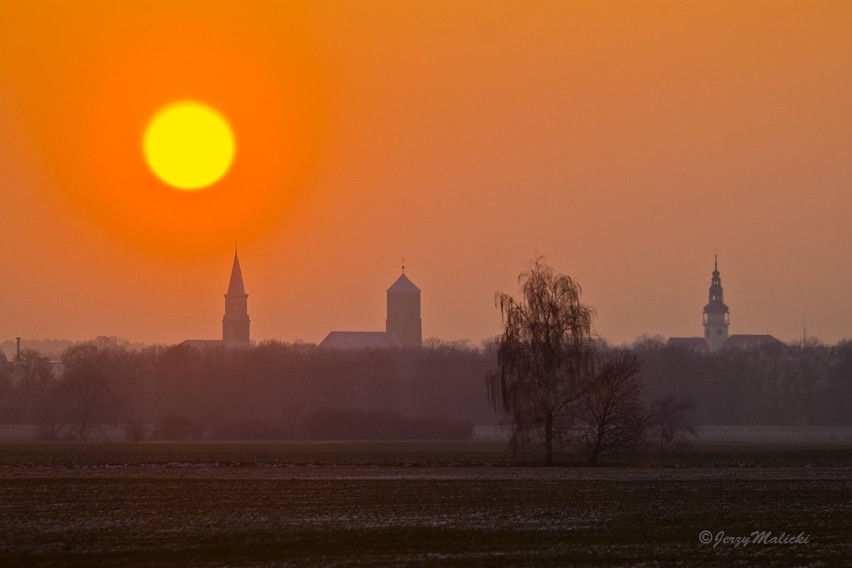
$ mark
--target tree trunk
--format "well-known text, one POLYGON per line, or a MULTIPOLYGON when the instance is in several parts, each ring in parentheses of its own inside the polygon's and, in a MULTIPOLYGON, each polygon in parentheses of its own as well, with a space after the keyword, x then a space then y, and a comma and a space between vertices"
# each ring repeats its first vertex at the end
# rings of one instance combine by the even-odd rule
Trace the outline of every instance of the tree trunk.
POLYGON ((548 414, 545 420, 545 450, 546 454, 545 459, 545 465, 550 467, 553 463, 553 416, 548 414))
POLYGON ((589 462, 589 466, 594 466, 596 465, 596 461, 599 453, 599 449, 600 448, 596 447, 591 451, 589 462))

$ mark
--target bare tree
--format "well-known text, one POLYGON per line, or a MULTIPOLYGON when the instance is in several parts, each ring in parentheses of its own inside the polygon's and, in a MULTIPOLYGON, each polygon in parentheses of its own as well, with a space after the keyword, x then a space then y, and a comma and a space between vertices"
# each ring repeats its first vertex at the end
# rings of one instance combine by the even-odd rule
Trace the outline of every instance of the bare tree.
POLYGON ((17 378, 18 402, 21 423, 30 424, 38 421, 40 409, 53 382, 53 376, 51 372, 48 359, 36 350, 26 348, 21 351, 14 364, 17 378))
POLYGON ((497 292, 495 302, 501 312, 504 329, 497 339, 498 371, 489 374, 486 380, 489 398, 495 409, 509 415, 512 427, 512 444, 515 451, 522 442, 543 441, 546 465, 553 464, 554 436, 572 422, 573 406, 583 391, 585 382, 594 374, 596 363, 592 334, 592 309, 580 301, 581 289, 579 283, 568 276, 557 273, 538 256, 531 264, 529 270, 518 276, 522 297, 519 301, 507 294, 497 292))
POLYGON ((678 399, 671 394, 655 401, 650 423, 661 453, 678 451, 687 444, 687 437, 697 436, 698 432, 691 415, 698 405, 690 398, 684 398, 678 399))
POLYGON ((77 440, 86 440, 91 433, 97 430, 99 423, 107 416, 114 406, 114 399, 107 382, 103 376, 97 373, 76 375, 66 378, 60 388, 60 395, 70 419, 75 426, 77 440))
POLYGON ((17 408, 14 384, 14 365, 9 361, 4 353, 0 350, 0 424, 14 423, 17 417, 16 406, 17 408))
POLYGON ((72 346, 64 352, 62 358, 65 369, 64 377, 59 389, 59 396, 69 419, 75 426, 77 439, 86 439, 99 423, 109 416, 115 405, 115 398, 107 377, 109 370, 109 351, 98 347, 93 341, 72 346))
POLYGON ((644 385, 641 377, 642 363, 634 353, 619 350, 610 356, 608 361, 602 365, 600 372, 582 393, 579 406, 579 442, 589 458, 589 464, 594 465, 602 452, 617 448, 633 448, 643 441, 650 415, 642 403, 644 385))

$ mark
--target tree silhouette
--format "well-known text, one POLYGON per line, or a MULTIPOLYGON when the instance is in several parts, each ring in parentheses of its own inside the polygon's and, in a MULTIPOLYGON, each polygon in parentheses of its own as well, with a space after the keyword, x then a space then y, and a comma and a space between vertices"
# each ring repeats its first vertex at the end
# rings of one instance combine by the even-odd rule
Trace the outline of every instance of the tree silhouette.
POLYGON ((646 427, 651 416, 642 403, 644 386, 641 376, 642 364, 636 355, 628 351, 618 350, 602 365, 599 373, 583 392, 580 399, 578 415, 580 419, 578 426, 579 440, 589 459, 590 465, 594 465, 601 453, 611 449, 635 447, 643 441, 646 427))
POLYGON ((59 395, 65 409, 69 421, 74 425, 76 439, 85 440, 109 414, 116 404, 109 377, 112 370, 113 357, 109 348, 100 348, 95 342, 79 343, 66 349, 61 358, 65 367, 64 379, 59 388, 59 395))
POLYGON ((515 450, 522 444, 541 440, 544 446, 546 465, 552 465, 554 438, 560 431, 566 431, 574 422, 574 405, 595 373, 596 361, 592 332, 592 309, 581 302, 580 284, 568 276, 557 273, 539 257, 532 261, 528 271, 521 273, 519 280, 522 297, 518 300, 507 294, 497 292, 495 300, 503 318, 503 333, 497 337, 499 370, 486 376, 489 399, 495 409, 509 415, 512 427, 512 445, 515 450))

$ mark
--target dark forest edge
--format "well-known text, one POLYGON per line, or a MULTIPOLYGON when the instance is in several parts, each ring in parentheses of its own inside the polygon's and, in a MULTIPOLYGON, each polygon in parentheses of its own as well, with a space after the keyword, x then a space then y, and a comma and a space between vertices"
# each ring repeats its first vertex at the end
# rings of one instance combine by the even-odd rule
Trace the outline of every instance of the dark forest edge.
MULTIPOLYGON (((88 424, 155 424, 180 430, 181 420, 191 431, 195 424, 208 428, 229 424, 268 423, 284 429, 286 437, 298 437, 300 427, 311 413, 372 413, 373 419, 447 419, 450 423, 493 424, 499 420, 485 399, 483 377, 497 368, 495 347, 434 342, 420 350, 345 352, 320 351, 312 345, 265 342, 248 351, 196 351, 177 346, 131 347, 117 339, 101 339, 74 344, 63 353, 64 372, 56 376, 48 359, 35 350, 24 349, 18 362, 0 354, 0 423, 53 425, 65 423, 88 424)), ((827 346, 815 341, 709 354, 666 345, 660 338, 646 338, 626 348, 642 361, 647 399, 692 400, 694 424, 822 426, 852 426, 852 341, 827 346)))

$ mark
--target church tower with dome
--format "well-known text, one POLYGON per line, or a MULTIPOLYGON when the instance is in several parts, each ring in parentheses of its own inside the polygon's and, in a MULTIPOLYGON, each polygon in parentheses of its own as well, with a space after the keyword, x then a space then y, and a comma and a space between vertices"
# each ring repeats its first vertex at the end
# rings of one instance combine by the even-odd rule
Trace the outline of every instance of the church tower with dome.
POLYGON ((703 317, 704 337, 710 352, 716 352, 722 349, 728 339, 729 317, 729 308, 724 302, 720 273, 718 269, 718 257, 715 257, 708 297, 708 301, 703 310, 703 317))
POLYGON ((754 349, 781 343, 778 339, 768 334, 737 334, 729 335, 729 308, 724 302, 723 290, 718 265, 718 256, 714 257, 714 269, 712 273, 707 303, 703 309, 703 319, 704 337, 669 337, 667 345, 691 350, 714 353, 739 349, 754 349))

